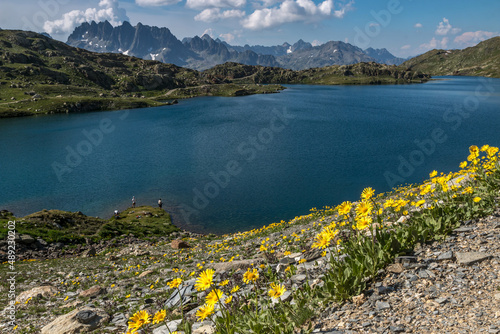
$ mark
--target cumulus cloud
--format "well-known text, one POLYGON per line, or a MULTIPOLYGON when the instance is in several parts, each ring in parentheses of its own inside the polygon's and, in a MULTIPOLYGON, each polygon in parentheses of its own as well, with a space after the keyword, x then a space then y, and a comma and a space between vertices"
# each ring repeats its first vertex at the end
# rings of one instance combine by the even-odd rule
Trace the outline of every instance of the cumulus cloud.
POLYGON ((443 18, 443 21, 439 23, 437 28, 435 32, 436 35, 440 35, 443 36, 449 34, 456 34, 460 32, 462 30, 459 28, 453 28, 449 22, 450 21, 446 18, 443 18))
POLYGON ((208 22, 215 22, 221 20, 221 19, 238 18, 245 16, 245 12, 241 10, 232 9, 223 11, 219 8, 209 8, 202 11, 202 12, 195 16, 195 20, 199 21, 208 22))
POLYGON ((304 22, 316 22, 320 20, 332 17, 339 18, 343 18, 348 11, 352 9, 352 2, 336 10, 332 0, 326 0, 316 5, 312 0, 286 0, 277 7, 258 9, 242 21, 244 27, 252 30, 263 29, 272 27, 287 23, 303 21, 304 22))
POLYGON ((140 6, 146 7, 147 6, 162 6, 175 4, 181 1, 182 0, 135 0, 135 3, 140 6))
POLYGON ((477 31, 473 32, 466 32, 456 37, 455 36, 454 42, 465 46, 472 46, 480 42, 493 37, 495 36, 499 36, 500 34, 497 32, 480 31, 477 31))
POLYGON ((419 29, 423 27, 424 26, 420 23, 416 23, 414 26, 414 28, 415 28, 419 29))
POLYGON ((400 48, 403 50, 407 50, 411 48, 411 45, 404 45, 400 48))
POLYGON ((235 35, 234 35, 230 33, 225 33, 227 34, 221 34, 218 36, 228 43, 230 43, 235 40, 235 35))
POLYGON ((419 48, 424 50, 428 50, 438 48, 438 47, 442 48, 446 48, 449 41, 448 37, 444 37, 444 38, 440 40, 433 37, 429 43, 425 43, 421 44, 419 48))
POLYGON ((119 7, 118 0, 100 0, 99 5, 100 9, 96 8, 89 8, 83 11, 81 10, 74 10, 67 13, 63 14, 61 19, 50 21, 46 21, 44 24, 44 31, 50 34, 68 33, 73 31, 75 27, 85 22, 95 21, 98 22, 107 20, 114 26, 119 25, 124 21, 129 21, 125 9, 119 7))
POLYGON ((323 44, 318 40, 315 40, 311 42, 312 47, 313 46, 318 46, 323 44))
POLYGON ((207 35, 213 38, 215 33, 215 30, 212 28, 208 28, 203 32, 204 33, 200 36, 207 35))
POLYGON ((242 7, 246 5, 246 0, 187 0, 186 2, 186 6, 190 8, 196 9, 209 8, 238 8, 242 7))

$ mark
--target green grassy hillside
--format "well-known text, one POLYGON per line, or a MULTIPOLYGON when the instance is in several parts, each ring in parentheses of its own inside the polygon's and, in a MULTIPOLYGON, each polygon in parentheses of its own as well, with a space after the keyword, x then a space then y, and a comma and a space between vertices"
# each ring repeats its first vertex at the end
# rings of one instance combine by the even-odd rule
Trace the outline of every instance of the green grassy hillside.
POLYGON ((493 77, 500 78, 500 37, 495 37, 482 42, 475 46, 460 50, 432 50, 417 57, 411 59, 400 65, 400 68, 428 73, 434 76, 441 75, 454 75, 477 76, 493 77))
POLYGON ((0 30, 0 117, 24 116, 38 114, 64 113, 135 108, 164 105, 176 99, 200 96, 236 96, 265 93, 275 93, 285 88, 279 84, 389 84, 419 82, 423 82, 431 78, 419 72, 375 63, 362 63, 344 66, 332 66, 299 71, 295 71, 278 68, 227 63, 202 72, 179 67, 174 65, 117 54, 96 53, 73 47, 39 34, 22 31, 0 30))

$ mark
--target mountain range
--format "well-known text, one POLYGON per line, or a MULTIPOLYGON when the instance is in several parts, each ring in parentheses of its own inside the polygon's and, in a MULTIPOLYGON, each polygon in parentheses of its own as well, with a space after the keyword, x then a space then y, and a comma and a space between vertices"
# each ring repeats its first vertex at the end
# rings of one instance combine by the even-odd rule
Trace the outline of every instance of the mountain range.
MULTIPOLYGON (((199 96, 237 96, 255 94, 276 93, 285 88, 280 84, 317 84, 334 85, 357 84, 395 84, 418 83, 430 80, 428 75, 395 66, 375 63, 359 63, 351 65, 338 65, 297 71, 275 67, 254 66, 230 62, 215 66, 202 72, 154 60, 147 60, 118 53, 99 53, 77 48, 43 35, 32 32, 0 29, 0 117, 20 116, 37 114, 81 112, 85 111, 127 109, 168 104, 177 99, 199 96)), ((196 46, 197 41, 193 39, 191 43, 196 46)), ((141 45, 142 41, 137 41, 137 45, 141 45)), ((156 31, 160 34, 166 32, 156 31)))
POLYGON ((330 41, 321 45, 314 46, 310 43, 300 40, 292 45, 288 43, 274 46, 249 45, 241 46, 234 46, 218 39, 214 39, 206 34, 200 37, 185 38, 181 41, 174 36, 168 28, 144 25, 140 23, 133 27, 128 21, 119 26, 114 27, 107 21, 97 23, 93 21, 89 23, 85 22, 78 26, 68 38, 67 44, 95 52, 102 52, 121 53, 149 60, 156 60, 198 70, 203 70, 227 62, 234 62, 249 65, 258 65, 298 70, 335 65, 347 65, 362 62, 375 62, 392 65, 400 65, 405 59, 397 58, 385 49, 370 49, 363 50, 348 43, 337 41, 330 41))

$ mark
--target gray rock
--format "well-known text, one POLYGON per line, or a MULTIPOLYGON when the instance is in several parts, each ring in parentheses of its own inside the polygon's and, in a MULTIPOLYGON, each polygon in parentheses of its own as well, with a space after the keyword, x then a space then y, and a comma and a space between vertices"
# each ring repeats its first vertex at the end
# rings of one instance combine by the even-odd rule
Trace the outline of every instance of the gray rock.
POLYGON ((20 236, 19 234, 19 242, 23 244, 31 244, 35 242, 36 240, 32 237, 29 235, 25 234, 21 234, 20 236))
POLYGON ((377 310, 381 311, 383 310, 390 309, 390 304, 387 302, 380 301, 376 301, 375 305, 377 309, 377 310))
POLYGON ((125 313, 118 313, 117 315, 116 313, 111 321, 111 324, 116 325, 127 325, 127 319, 124 314, 125 313))
POLYGON ((453 230, 453 232, 459 233, 468 232, 474 230, 474 228, 472 227, 460 227, 458 228, 453 230))
POLYGON ((280 259, 279 263, 283 265, 289 265, 295 263, 295 260, 293 258, 287 257, 283 257, 285 258, 280 259))
POLYGON ((177 331, 179 325, 182 321, 182 319, 177 319, 179 320, 174 320, 169 322, 165 325, 163 325, 153 330, 153 334, 169 334, 172 332, 177 331))
POLYGON ((457 252, 456 255, 457 262, 460 264, 469 265, 483 261, 492 257, 493 256, 487 253, 475 252, 457 252))
POLYGON ((447 298, 445 297, 442 297, 435 299, 435 302, 439 303, 437 304, 442 304, 446 302, 447 302, 447 298))
POLYGON ((189 285, 181 288, 179 289, 181 290, 176 290, 165 303, 165 308, 170 308, 181 304, 183 305, 189 302, 192 298, 191 296, 197 292, 194 286, 195 285, 189 285), (182 298, 182 303, 181 301, 182 298))
POLYGON ((448 251, 444 253, 443 253, 438 256, 437 260, 441 261, 446 260, 452 260, 454 258, 453 253, 452 251, 448 251))
POLYGON ((86 309, 87 310, 83 310, 77 313, 76 316, 77 321, 83 324, 88 324, 92 322, 97 316, 97 314, 96 312, 92 310, 86 309))
POLYGON ((93 309, 84 308, 82 309, 76 309, 67 314, 60 316, 40 330, 42 334, 60 334, 64 333, 73 334, 92 331, 100 327, 104 324, 109 321, 109 315, 104 310, 95 308, 93 309), (82 319, 89 322, 82 323, 82 319), (90 316, 90 319, 86 316, 90 316))
POLYGON ((302 274, 303 275, 297 274, 299 275, 295 275, 291 277, 292 282, 296 283, 300 283, 306 280, 307 276, 302 274))
POLYGON ((404 264, 415 263, 417 262, 417 257, 415 256, 400 256, 395 259, 395 263, 400 263, 404 264))

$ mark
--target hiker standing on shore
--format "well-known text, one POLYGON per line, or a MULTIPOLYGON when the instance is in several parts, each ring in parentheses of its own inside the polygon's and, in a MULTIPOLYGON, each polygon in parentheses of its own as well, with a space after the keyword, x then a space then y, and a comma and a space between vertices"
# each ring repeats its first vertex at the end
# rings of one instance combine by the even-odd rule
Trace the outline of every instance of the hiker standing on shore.
POLYGON ((132 208, 135 208, 136 202, 135 196, 133 196, 132 199, 132 208))
POLYGON ((158 200, 158 205, 161 210, 162 208, 162 203, 163 205, 161 198, 158 200))

